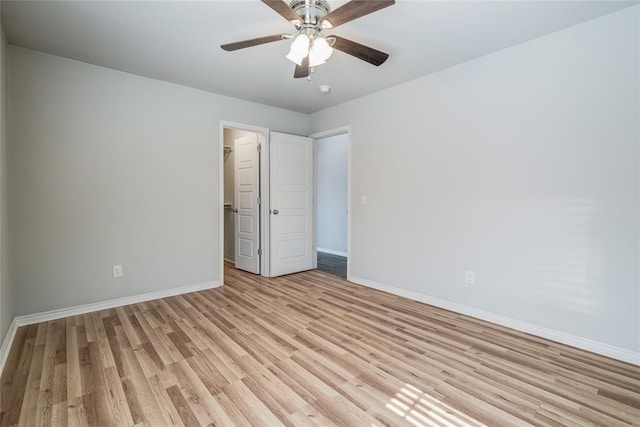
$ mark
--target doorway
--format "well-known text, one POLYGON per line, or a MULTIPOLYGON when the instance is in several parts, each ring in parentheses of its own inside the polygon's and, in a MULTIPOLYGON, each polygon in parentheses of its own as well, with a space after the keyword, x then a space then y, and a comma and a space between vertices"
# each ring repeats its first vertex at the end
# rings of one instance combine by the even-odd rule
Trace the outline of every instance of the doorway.
POLYGON ((222 255, 220 265, 221 276, 224 274, 224 262, 232 263, 235 268, 256 274, 265 274, 265 265, 262 247, 265 240, 263 203, 262 202, 264 185, 262 177, 264 160, 262 154, 262 149, 267 140, 268 130, 245 125, 223 122, 221 126, 220 183, 222 198, 220 218, 220 228, 223 233, 220 246, 222 255))
POLYGON ((344 278, 348 278, 349 252, 349 156, 350 134, 348 129, 341 129, 336 131, 314 135, 315 145, 316 171, 316 235, 317 269, 344 278))
MULTIPOLYGON (((321 250, 320 267, 326 264, 325 260, 335 265, 336 259, 328 260, 330 255, 339 257, 342 264, 346 263, 346 275, 343 266, 338 274, 348 279, 350 272, 349 256, 351 235, 348 214, 350 207, 350 126, 303 137, 275 132, 270 132, 267 128, 222 121, 220 125, 219 180, 220 207, 219 212, 219 230, 223 231, 219 243, 220 276, 224 281, 224 262, 232 263, 234 267, 267 277, 272 277, 318 267, 317 248, 321 250), (318 181, 317 168, 317 148, 325 139, 341 135, 346 142, 346 178, 340 185, 340 192, 346 190, 346 206, 342 204, 342 218, 346 217, 346 246, 318 245, 318 206, 316 199, 318 181), (252 166, 243 172, 239 166, 241 151, 255 153, 253 160, 242 157, 252 166), (250 190, 243 194, 238 187, 241 175, 244 184, 250 174, 253 178, 250 190), (252 261, 253 270, 240 265, 241 256, 246 261, 252 261), (308 264, 301 265, 302 253, 310 254, 308 264), (247 212, 240 209, 252 209, 253 221, 244 216, 247 212), (252 143, 257 145, 256 150, 240 148, 246 146, 251 147, 252 143), (310 244, 302 252, 302 244, 305 240, 310 244), (256 202, 241 205, 242 200, 256 202), (239 231, 252 234, 248 238, 239 231), (302 237, 304 227, 309 233, 302 237)), ((344 241, 344 221, 340 219, 343 239, 344 241)), ((342 148, 344 160, 344 144, 342 148)))

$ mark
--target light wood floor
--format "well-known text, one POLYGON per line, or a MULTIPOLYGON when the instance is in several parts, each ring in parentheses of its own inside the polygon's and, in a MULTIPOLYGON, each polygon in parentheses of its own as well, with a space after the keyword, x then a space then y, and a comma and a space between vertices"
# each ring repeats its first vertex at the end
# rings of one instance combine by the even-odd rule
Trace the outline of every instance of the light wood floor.
POLYGON ((315 271, 274 279, 265 279, 226 268, 225 287, 19 328, 1 382, 0 425, 144 425, 153 426, 186 425, 349 425, 356 426, 389 425, 459 426, 472 425, 640 425, 640 368, 415 302, 354 285, 332 275, 315 271))

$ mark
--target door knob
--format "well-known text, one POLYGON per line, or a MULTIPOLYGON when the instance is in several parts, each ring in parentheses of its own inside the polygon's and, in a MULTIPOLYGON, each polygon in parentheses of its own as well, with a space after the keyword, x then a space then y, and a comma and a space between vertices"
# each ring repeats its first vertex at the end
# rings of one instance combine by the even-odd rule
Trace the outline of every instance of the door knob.
POLYGON ((273 214, 276 215, 278 215, 279 211, 277 210, 273 210, 273 214))

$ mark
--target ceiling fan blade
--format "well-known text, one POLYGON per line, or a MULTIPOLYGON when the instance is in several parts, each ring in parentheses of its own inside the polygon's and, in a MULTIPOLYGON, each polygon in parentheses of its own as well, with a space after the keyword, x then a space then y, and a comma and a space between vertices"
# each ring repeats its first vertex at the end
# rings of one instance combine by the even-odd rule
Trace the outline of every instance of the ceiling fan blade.
POLYGON ((251 39, 238 42, 230 43, 221 45, 221 48, 226 51, 233 51, 245 48, 263 44, 278 41, 283 39, 284 34, 277 34, 279 35, 274 35, 251 39))
POLYGON ((309 58, 307 55, 302 61, 301 65, 296 65, 296 67, 294 73, 294 78, 304 78, 310 76, 309 58))
POLYGON ((353 0, 331 12, 321 19, 320 24, 323 28, 333 28, 379 10, 395 4, 395 0, 353 0))
POLYGON ((287 20, 291 22, 295 25, 299 25, 302 23, 300 16, 293 11, 283 0, 263 0, 261 1, 271 8, 287 20))
POLYGON ((376 66, 383 64, 388 58, 389 54, 383 52, 361 44, 347 39, 336 36, 329 36, 326 38, 335 38, 335 41, 332 47, 376 66))

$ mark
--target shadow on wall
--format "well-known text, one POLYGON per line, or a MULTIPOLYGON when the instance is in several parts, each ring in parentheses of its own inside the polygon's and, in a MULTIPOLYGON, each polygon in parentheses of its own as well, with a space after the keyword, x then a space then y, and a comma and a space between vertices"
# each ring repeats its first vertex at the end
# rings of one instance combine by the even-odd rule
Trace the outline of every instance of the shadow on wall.
POLYGON ((521 237, 529 242, 529 253, 524 254, 521 265, 514 267, 521 273, 513 278, 514 283, 520 282, 517 287, 520 299, 532 302, 543 301, 545 307, 587 315, 591 317, 598 314, 601 309, 600 301, 606 296, 603 281, 605 264, 605 245, 599 232, 606 226, 602 222, 601 208, 598 208, 592 200, 587 198, 548 200, 544 205, 538 200, 527 208, 527 213, 520 218, 527 218, 527 223, 523 223, 513 229, 516 234, 508 237, 511 242, 521 237), (532 228, 537 231, 534 236, 531 232, 532 228))

